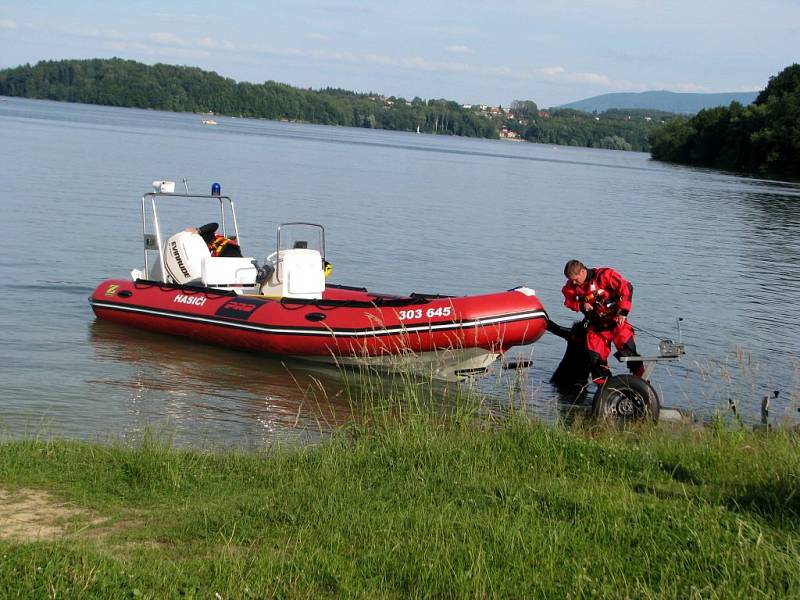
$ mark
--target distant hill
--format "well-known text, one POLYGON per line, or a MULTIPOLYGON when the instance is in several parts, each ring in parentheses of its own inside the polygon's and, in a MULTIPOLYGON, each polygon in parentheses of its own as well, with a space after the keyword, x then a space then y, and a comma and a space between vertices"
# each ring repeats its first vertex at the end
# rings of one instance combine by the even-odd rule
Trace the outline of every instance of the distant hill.
POLYGON ((557 108, 569 108, 589 112, 601 112, 611 109, 651 109, 682 114, 694 114, 705 108, 712 108, 720 106, 728 106, 733 100, 745 105, 751 104, 756 98, 759 92, 705 93, 678 93, 666 91, 648 91, 637 93, 613 93, 605 94, 558 106, 557 108))

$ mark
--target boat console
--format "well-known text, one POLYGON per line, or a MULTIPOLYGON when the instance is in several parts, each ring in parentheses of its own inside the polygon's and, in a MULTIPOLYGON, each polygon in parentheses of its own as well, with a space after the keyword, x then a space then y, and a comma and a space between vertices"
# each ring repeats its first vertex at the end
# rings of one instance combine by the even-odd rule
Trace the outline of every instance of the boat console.
POLYGON ((175 193, 175 182, 153 181, 154 191, 142 196, 142 209, 144 252, 144 268, 131 271, 132 280, 158 281, 168 284, 200 286, 231 290, 239 294, 262 295, 277 298, 321 299, 325 288, 325 263, 324 229, 320 225, 302 222, 284 223, 278 227, 276 250, 260 265, 253 257, 213 257, 202 237, 191 231, 179 231, 162 243, 158 204, 183 199, 194 201, 209 200, 219 204, 220 235, 226 236, 232 228, 230 237, 240 240, 233 199, 220 194, 220 184, 214 184, 210 195, 189 194, 175 193))

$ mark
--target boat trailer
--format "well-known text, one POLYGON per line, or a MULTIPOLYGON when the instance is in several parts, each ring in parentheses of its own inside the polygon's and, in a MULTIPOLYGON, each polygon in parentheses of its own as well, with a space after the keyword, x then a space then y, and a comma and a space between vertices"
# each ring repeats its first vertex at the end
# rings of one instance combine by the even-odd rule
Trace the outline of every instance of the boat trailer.
MULTIPOLYGON (((614 420, 623 422, 647 420, 657 421, 661 420, 672 421, 684 419, 677 409, 661 406, 660 398, 650 382, 653 372, 659 363, 679 361, 685 353, 685 347, 682 341, 681 323, 682 318, 677 318, 678 342, 665 338, 659 341, 657 354, 648 356, 620 356, 619 353, 614 354, 620 362, 640 362, 644 364, 644 372, 641 377, 630 374, 612 375, 598 388, 593 397, 591 409, 592 416, 599 420, 614 420)), ((561 387, 572 387, 582 390, 586 389, 589 372, 589 357, 585 345, 585 327, 583 322, 577 322, 570 329, 548 321, 548 331, 566 340, 567 346, 564 357, 551 378, 551 382, 561 387)))

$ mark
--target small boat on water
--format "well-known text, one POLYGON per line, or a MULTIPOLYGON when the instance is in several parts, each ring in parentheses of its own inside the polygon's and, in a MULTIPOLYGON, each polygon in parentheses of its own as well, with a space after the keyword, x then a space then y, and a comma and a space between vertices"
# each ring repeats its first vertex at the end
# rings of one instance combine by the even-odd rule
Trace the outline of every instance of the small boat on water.
POLYGON ((325 236, 323 226, 306 222, 284 223, 278 227, 276 249, 261 264, 253 258, 212 256, 200 234, 183 230, 164 239, 159 228, 159 205, 186 201, 218 204, 221 236, 241 243, 233 200, 221 194, 217 183, 209 195, 175 194, 173 182, 154 182, 155 192, 146 193, 141 199, 144 239, 144 267, 132 270, 130 278, 104 280, 88 299, 97 318, 168 335, 184 337, 207 343, 278 356, 343 365, 363 365, 389 369, 424 370, 439 378, 452 380, 483 372, 510 347, 536 342, 546 330, 547 315, 534 290, 523 286, 504 291, 468 296, 411 293, 407 296, 369 292, 364 288, 326 283, 325 236))
POLYGON ((205 119, 200 122, 205 125, 216 125, 218 124, 217 121, 216 121, 212 119, 205 119))

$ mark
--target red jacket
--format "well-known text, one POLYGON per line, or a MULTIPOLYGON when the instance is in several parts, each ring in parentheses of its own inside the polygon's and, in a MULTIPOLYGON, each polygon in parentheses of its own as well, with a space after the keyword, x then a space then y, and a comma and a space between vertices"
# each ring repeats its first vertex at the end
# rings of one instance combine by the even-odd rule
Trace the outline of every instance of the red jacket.
POLYGON ((591 318, 613 318, 619 315, 627 316, 632 307, 633 286, 615 270, 607 267, 600 267, 588 270, 586 281, 581 285, 574 285, 569 281, 562 289, 565 299, 565 306, 576 312, 584 312, 583 306, 586 302, 592 305, 592 311, 585 313, 591 318))

